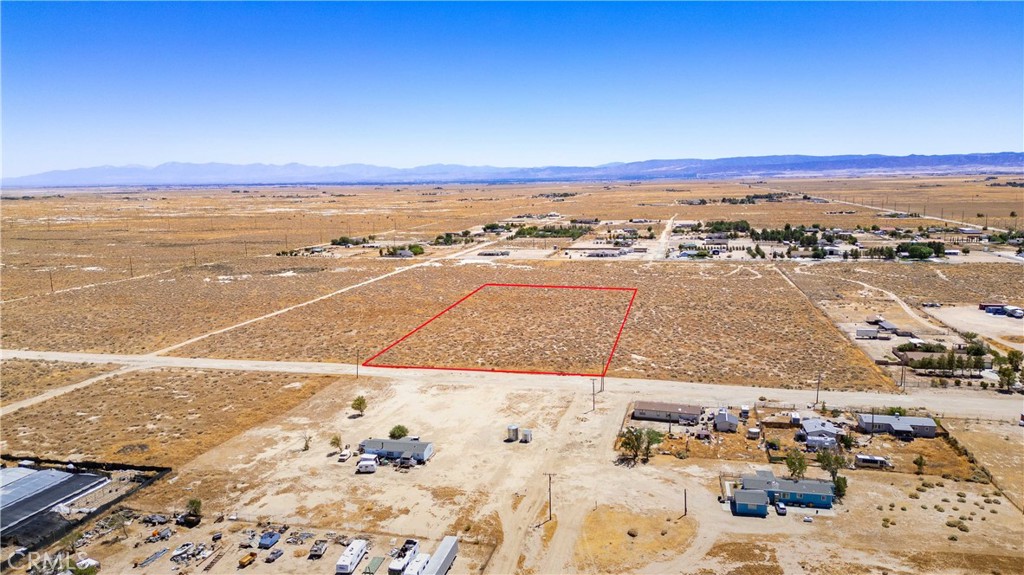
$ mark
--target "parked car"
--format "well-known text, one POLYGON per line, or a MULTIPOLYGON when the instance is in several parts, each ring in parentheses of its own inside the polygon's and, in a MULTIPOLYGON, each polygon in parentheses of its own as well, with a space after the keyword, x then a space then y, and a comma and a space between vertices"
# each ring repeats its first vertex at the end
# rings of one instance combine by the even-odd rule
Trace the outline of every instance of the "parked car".
POLYGON ((279 549, 274 549, 265 559, 265 563, 272 563, 282 556, 284 554, 283 550, 279 549))
POLYGON ((339 453, 338 460, 340 462, 344 462, 351 458, 352 455, 350 449, 344 449, 339 453))
POLYGON ((784 516, 787 514, 787 510, 786 505, 782 502, 777 502, 775 505, 775 510, 779 516, 784 516))

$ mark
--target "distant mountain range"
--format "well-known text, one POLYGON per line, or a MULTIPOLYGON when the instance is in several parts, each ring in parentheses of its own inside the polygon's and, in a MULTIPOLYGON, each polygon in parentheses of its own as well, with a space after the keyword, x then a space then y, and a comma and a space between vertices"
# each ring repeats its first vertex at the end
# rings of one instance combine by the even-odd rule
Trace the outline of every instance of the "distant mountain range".
POLYGON ((438 164, 403 169, 361 164, 349 164, 321 167, 292 163, 283 165, 206 163, 166 163, 155 167, 133 166, 107 166, 46 172, 40 174, 2 179, 3 187, 123 186, 142 185, 370 184, 452 183, 493 183, 553 181, 683 179, 716 179, 750 177, 850 176, 859 175, 1004 173, 1024 175, 1024 153, 1004 152, 974 154, 889 156, 879 155, 804 156, 798 155, 723 158, 706 160, 694 159, 660 160, 607 164, 591 167, 553 166, 524 168, 438 164))

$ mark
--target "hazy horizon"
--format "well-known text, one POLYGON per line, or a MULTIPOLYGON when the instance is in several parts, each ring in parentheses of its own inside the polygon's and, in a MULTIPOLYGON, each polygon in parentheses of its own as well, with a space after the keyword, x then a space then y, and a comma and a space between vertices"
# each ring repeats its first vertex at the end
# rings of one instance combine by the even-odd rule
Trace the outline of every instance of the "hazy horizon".
POLYGON ((776 155, 935 155, 1024 151, 1023 4, 791 4, 617 3, 575 4, 91 3, 5 3, 2 24, 3 177, 7 178, 89 167, 188 163, 344 165, 365 164, 403 169, 438 164, 505 167, 590 166, 655 159, 706 159, 776 155))

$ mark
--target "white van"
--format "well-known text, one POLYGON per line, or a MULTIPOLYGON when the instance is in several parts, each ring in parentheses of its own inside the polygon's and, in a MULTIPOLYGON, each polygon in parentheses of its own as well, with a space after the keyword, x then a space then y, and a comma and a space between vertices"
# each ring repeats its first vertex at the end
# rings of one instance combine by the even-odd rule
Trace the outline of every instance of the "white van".
POLYGON ((360 460, 356 468, 356 473, 376 473, 378 465, 374 461, 366 460, 368 461, 360 460))

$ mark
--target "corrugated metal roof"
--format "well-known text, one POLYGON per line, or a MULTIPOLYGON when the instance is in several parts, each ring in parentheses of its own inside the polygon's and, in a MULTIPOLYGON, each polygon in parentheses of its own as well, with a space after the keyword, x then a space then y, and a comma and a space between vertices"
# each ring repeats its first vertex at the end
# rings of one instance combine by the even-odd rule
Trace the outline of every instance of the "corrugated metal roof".
POLYGON ((665 402, 637 401, 634 407, 635 410, 654 411, 662 411, 688 415, 700 415, 703 411, 702 407, 693 405, 669 403, 665 402))
POLYGON ((15 480, 5 484, 0 491, 0 505, 5 509, 16 502, 56 485, 71 478, 71 474, 53 469, 37 470, 30 470, 30 474, 24 475, 15 480))
POLYGON ((925 417, 903 416, 857 413, 858 424, 869 423, 873 423, 876 425, 890 425, 894 426, 899 423, 901 423, 912 426, 935 427, 937 423, 931 418, 925 417))
POLYGON ((11 468, 0 468, 0 487, 4 487, 11 483, 28 475, 30 475, 36 472, 36 470, 22 467, 15 467, 11 468))
POLYGON ((737 503, 768 506, 769 500, 767 493, 762 490, 744 489, 746 488, 734 491, 734 499, 737 503))
POLYGON ((424 441, 407 439, 392 440, 390 439, 367 439, 360 443, 360 448, 365 449, 382 450, 401 453, 410 452, 422 456, 433 443, 424 441))
POLYGON ((777 479, 772 472, 759 471, 755 476, 747 475, 742 477, 743 490, 763 490, 824 495, 833 495, 833 487, 831 482, 809 479, 794 480, 790 479, 777 479))

